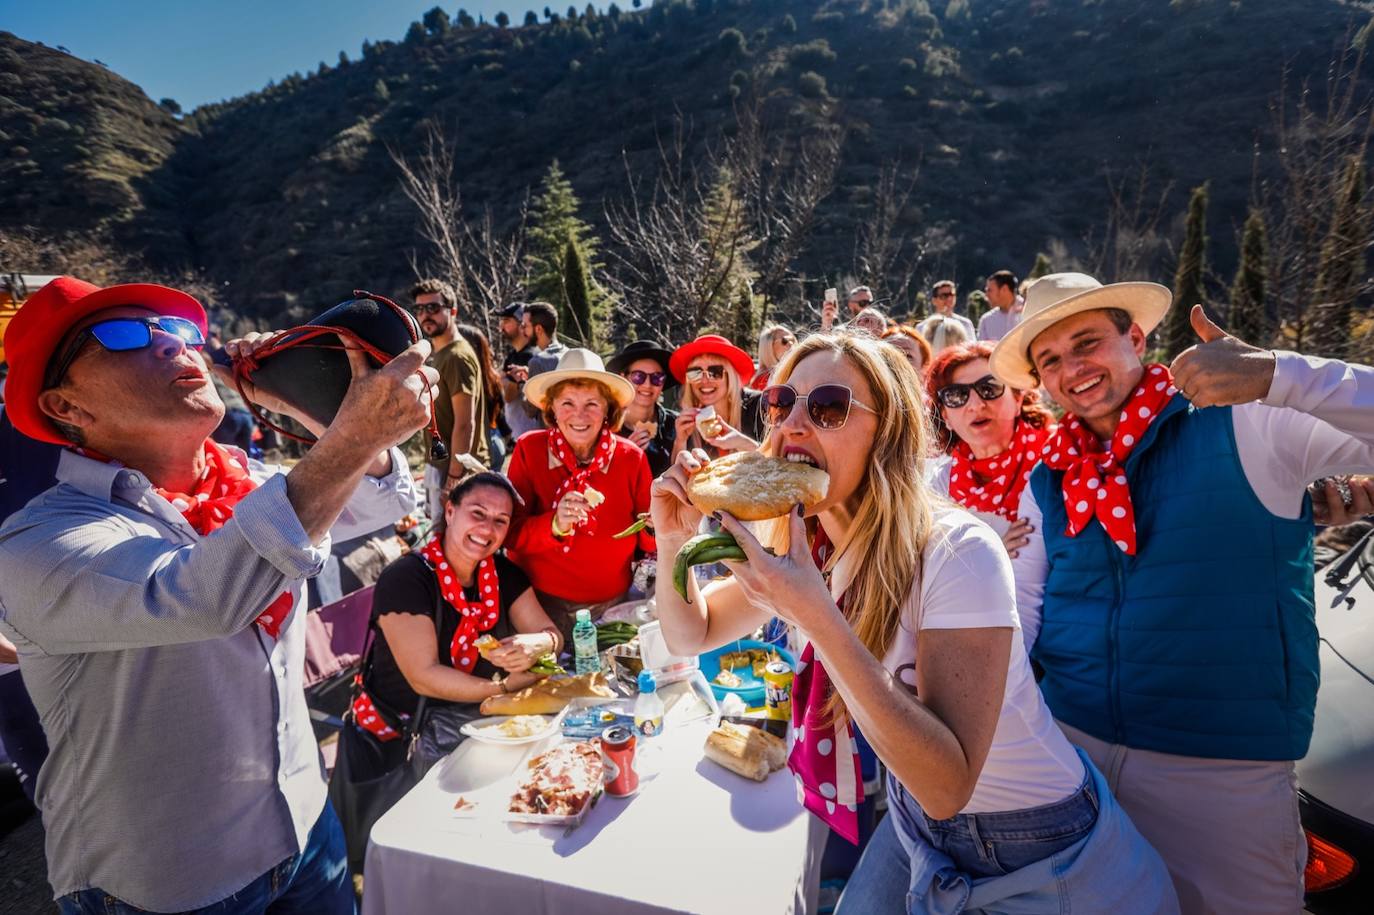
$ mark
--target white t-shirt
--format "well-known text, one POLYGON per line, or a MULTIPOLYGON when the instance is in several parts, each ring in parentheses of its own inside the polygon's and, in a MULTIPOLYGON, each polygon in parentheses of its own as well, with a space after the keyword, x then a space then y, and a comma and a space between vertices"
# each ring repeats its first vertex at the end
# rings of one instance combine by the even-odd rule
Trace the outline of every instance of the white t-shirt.
MULTIPOLYGON (((991 529, 961 508, 941 506, 935 511, 935 529, 923 554, 922 571, 902 609, 900 628, 882 663, 897 679, 914 691, 918 633, 923 629, 1008 628, 1019 630, 1010 560, 1001 542, 991 529)), ((1021 638, 1013 638, 1001 712, 988 755, 971 798, 961 813, 984 813, 1024 809, 1061 801, 1080 788, 1086 773, 1075 750, 1056 725, 1037 686, 1021 638)), ((850 559, 842 556, 832 575, 832 593, 841 594, 852 576, 850 559)))

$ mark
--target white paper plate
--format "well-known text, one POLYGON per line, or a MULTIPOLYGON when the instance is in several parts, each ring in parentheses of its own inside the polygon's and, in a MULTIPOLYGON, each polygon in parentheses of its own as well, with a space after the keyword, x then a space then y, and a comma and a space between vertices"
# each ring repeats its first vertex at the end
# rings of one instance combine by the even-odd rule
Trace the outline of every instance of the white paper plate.
POLYGON ((495 745, 512 746, 529 744, 544 740, 559 733, 563 712, 556 715, 529 716, 545 719, 546 727, 537 733, 523 737, 508 737, 499 730, 500 725, 511 718, 520 716, 489 716, 463 725, 459 731, 467 736, 478 741, 495 745))

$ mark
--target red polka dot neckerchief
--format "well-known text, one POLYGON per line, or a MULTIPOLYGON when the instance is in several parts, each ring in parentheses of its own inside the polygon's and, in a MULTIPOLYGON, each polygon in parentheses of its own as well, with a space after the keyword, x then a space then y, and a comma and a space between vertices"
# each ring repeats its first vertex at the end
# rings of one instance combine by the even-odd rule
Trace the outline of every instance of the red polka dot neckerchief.
MULTIPOLYGON (((246 467, 223 446, 207 438, 204 443, 205 467, 191 492, 187 493, 152 487, 154 492, 168 501, 200 535, 205 536, 224 526, 233 515, 237 502, 257 488, 246 467)), ((290 590, 278 595, 254 622, 274 639, 278 638, 281 628, 291 613, 294 598, 290 590)), ((90 449, 76 449, 85 456, 111 464, 113 460, 90 449)))
MULTIPOLYGON (((550 451, 570 475, 556 486, 551 507, 555 512, 562 497, 570 491, 584 491, 589 484, 591 473, 608 474, 615 449, 615 437, 608 427, 603 426, 589 462, 586 466, 579 465, 572 448, 560 430, 555 427, 550 430, 548 441, 550 451)), ((595 532, 595 512, 589 513, 588 520, 577 527, 589 533, 595 532)), ((568 553, 571 548, 571 538, 577 533, 575 528, 564 537, 563 552, 568 553)))
POLYGON ((454 669, 472 674, 479 654, 476 643, 480 633, 490 630, 499 618, 499 583, 493 556, 483 559, 478 565, 475 576, 478 598, 471 601, 466 599, 461 581, 443 553, 442 536, 435 536, 420 551, 434 569, 441 595, 459 614, 459 624, 450 645, 450 656, 454 669))
POLYGON ((1013 427, 1010 443, 1002 452, 987 458, 975 458, 968 444, 962 441, 957 443, 951 453, 952 462, 948 495, 956 502, 970 509, 998 515, 1015 522, 1021 493, 1032 471, 1041 458, 1041 449, 1051 430, 1038 429, 1018 420, 1013 427))
POLYGON ((1042 447, 1042 461, 1052 469, 1064 471, 1062 490, 1068 521, 1065 534, 1075 538, 1096 517, 1117 547, 1128 555, 1136 555, 1137 539, 1134 512, 1125 471, 1125 462, 1148 428, 1178 392, 1168 368, 1159 364, 1147 365, 1140 385, 1123 407, 1115 433, 1105 452, 1093 432, 1073 414, 1067 414, 1052 437, 1042 447))

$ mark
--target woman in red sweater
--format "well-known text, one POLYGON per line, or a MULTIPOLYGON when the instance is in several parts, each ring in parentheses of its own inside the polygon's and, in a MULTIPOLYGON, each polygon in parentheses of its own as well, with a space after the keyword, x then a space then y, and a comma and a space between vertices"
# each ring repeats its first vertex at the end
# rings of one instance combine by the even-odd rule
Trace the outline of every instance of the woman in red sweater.
POLYGON ((654 539, 647 530, 629 538, 612 539, 649 510, 651 475, 644 451, 614 433, 635 390, 624 377, 605 371, 600 357, 586 349, 570 349, 561 356, 556 370, 531 377, 524 388, 527 400, 543 411, 548 428, 528 432, 517 441, 507 474, 526 503, 514 522, 507 546, 510 557, 528 573, 540 602, 566 636, 570 632, 575 609, 589 607, 595 619, 608 607, 625 599, 632 580, 631 565, 638 551, 655 552, 654 539))

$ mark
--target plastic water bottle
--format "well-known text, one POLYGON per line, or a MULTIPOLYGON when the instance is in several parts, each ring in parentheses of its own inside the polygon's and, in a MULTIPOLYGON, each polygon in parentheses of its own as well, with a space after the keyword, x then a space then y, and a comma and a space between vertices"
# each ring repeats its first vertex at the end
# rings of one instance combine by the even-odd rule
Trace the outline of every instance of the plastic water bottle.
POLYGON ((576 611, 576 620, 573 629, 573 638, 576 674, 594 674, 600 670, 600 660, 597 648, 597 630, 590 617, 590 612, 587 608, 576 611))
POLYGON ((637 683, 639 692, 634 708, 635 728, 643 738, 654 737, 661 733, 663 725, 664 707, 662 699, 657 692, 656 679, 652 671, 645 669, 640 672, 637 683))

